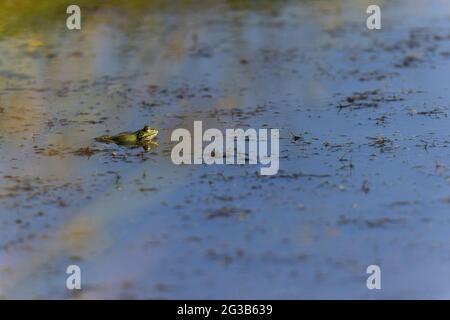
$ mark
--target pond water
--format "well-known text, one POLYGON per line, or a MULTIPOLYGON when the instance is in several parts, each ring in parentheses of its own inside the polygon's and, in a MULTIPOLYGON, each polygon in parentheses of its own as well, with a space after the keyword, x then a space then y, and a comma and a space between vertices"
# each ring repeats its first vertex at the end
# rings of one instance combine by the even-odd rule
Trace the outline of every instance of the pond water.
POLYGON ((24 16, 23 25, 10 19, 0 29, 0 286, 0 298, 183 298, 288 299, 311 298, 450 298, 450 160, 449 104, 450 98, 450 2, 443 0, 381 1, 383 30, 369 31, 365 26, 367 1, 319 1, 246 2, 242 1, 147 3, 132 1, 126 5, 115 2, 82 6, 82 31, 68 31, 65 26, 65 7, 37 6, 33 18, 24 16), (276 176, 259 176, 259 165, 176 165, 172 164, 170 133, 177 128, 192 129, 195 120, 202 120, 204 128, 280 128, 280 170, 276 176), (158 147, 148 152, 93 141, 96 136, 140 129, 147 124, 159 129, 158 147), (78 264, 82 271, 82 291, 66 290, 67 265, 78 264), (382 269, 382 291, 366 289, 366 268, 374 263, 382 269))

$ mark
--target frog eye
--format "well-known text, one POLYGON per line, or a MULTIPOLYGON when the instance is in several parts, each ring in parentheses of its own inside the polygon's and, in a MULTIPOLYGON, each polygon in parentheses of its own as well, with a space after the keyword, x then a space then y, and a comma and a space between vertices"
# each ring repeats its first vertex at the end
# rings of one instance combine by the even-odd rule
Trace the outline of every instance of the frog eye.
POLYGON ((148 131, 146 132, 150 131, 150 130, 149 126, 145 125, 147 126, 144 126, 143 131, 148 131))

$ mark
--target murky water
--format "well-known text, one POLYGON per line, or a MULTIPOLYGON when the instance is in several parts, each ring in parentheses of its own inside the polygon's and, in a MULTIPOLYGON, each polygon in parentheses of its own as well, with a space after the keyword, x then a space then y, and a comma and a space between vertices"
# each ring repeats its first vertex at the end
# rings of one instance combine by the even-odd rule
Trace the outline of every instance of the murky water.
POLYGON ((0 44, 0 295, 5 298, 370 298, 450 298, 450 229, 449 112, 450 3, 444 0, 422 1, 381 1, 384 29, 372 32, 365 28, 366 8, 370 1, 329 1, 246 2, 236 1, 164 4, 116 3, 88 7, 83 13, 82 31, 67 31, 64 13, 34 18, 10 32, 6 24, 0 44), (202 120, 204 128, 281 128, 279 175, 271 177, 259 176, 259 166, 178 166, 172 165, 170 133, 179 127, 191 129, 195 120, 202 120), (138 129, 147 124, 160 129, 159 146, 150 152, 97 143, 92 138, 104 134, 138 129), (65 288, 65 268, 72 263, 81 266, 83 289, 75 294, 65 288), (382 291, 366 290, 366 268, 373 263, 382 268, 382 291))

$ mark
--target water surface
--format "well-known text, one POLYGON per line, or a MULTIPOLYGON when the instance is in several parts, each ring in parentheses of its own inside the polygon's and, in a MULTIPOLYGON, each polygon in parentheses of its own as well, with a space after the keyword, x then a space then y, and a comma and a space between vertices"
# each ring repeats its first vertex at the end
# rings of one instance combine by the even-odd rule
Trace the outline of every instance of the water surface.
POLYGON ((240 1, 172 2, 86 3, 80 2, 83 16, 81 32, 65 29, 65 3, 39 2, 32 16, 31 3, 25 1, 22 8, 4 3, 0 47, 0 293, 2 298, 246 298, 260 299, 337 298, 449 298, 450 243, 448 239, 450 196, 448 112, 449 108, 450 6, 448 1, 377 1, 382 6, 383 30, 370 32, 365 27, 367 1, 319 1, 246 2, 240 1), (170 132, 179 127, 191 129, 195 120, 202 120, 204 128, 280 128, 280 173, 272 177, 259 176, 259 166, 174 166, 171 160, 170 132), (160 129, 159 147, 149 152, 96 143, 93 138, 101 134, 140 129, 145 123, 160 129), (81 266, 83 289, 75 294, 65 288, 65 269, 70 263, 81 266), (371 291, 366 289, 366 268, 373 263, 382 268, 382 291, 371 291))

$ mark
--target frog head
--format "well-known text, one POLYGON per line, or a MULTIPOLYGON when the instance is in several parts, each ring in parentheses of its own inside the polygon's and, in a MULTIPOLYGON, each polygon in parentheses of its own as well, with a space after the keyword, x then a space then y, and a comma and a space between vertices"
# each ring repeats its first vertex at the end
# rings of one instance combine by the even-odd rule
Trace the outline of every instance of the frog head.
POLYGON ((156 128, 152 128, 148 126, 146 126, 138 132, 137 135, 138 140, 150 140, 157 136, 157 135, 159 132, 156 128))

